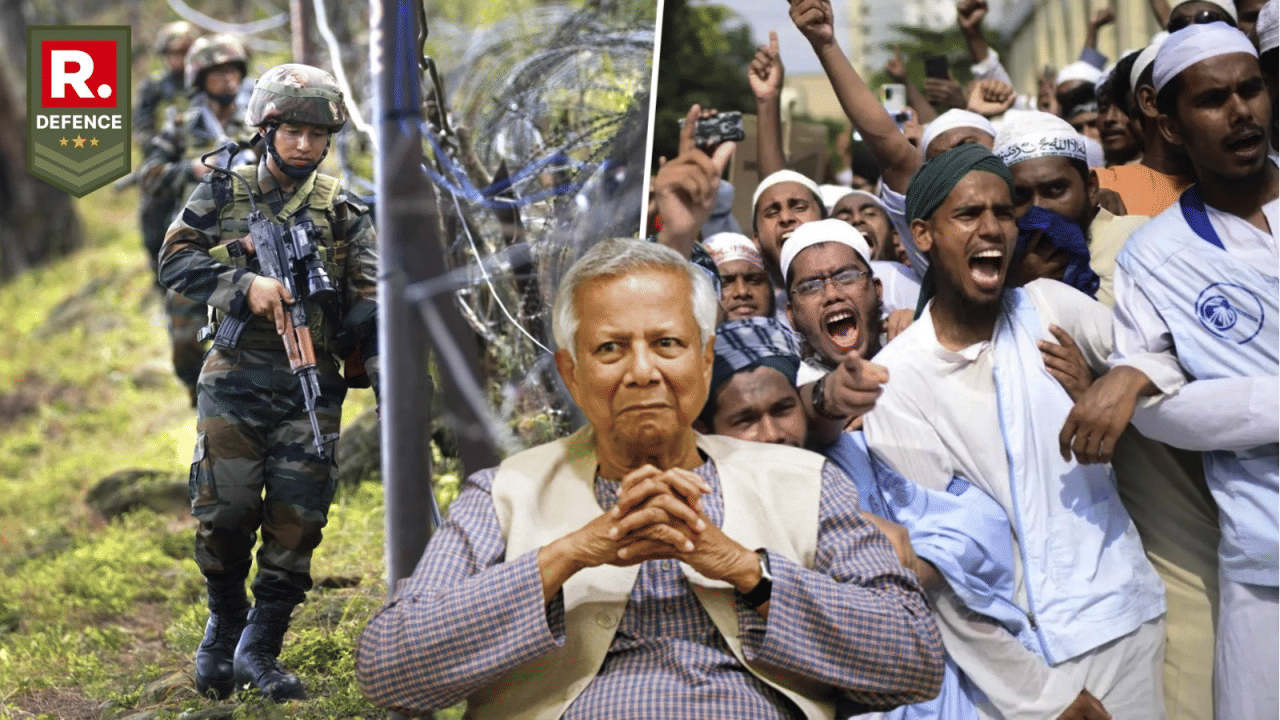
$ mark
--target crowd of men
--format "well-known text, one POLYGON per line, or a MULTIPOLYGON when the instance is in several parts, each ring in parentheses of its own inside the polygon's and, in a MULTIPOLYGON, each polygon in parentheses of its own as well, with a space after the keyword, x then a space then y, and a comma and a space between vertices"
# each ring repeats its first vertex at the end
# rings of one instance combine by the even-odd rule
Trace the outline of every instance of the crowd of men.
POLYGON ((957 14, 975 62, 972 88, 908 87, 915 118, 901 128, 838 46, 830 0, 792 0, 788 14, 820 61, 845 112, 878 166, 879 178, 827 186, 786 167, 778 109, 784 80, 776 39, 759 51, 748 72, 757 103, 760 180, 753 194, 750 234, 724 227, 722 175, 735 146, 697 147, 692 131, 704 108, 690 108, 678 152, 651 180, 652 238, 602 241, 579 260, 559 287, 554 312, 557 369, 589 424, 568 438, 522 452, 467 480, 415 572, 372 619, 358 644, 357 678, 375 703, 411 714, 467 700, 470 717, 849 717, 877 711, 894 718, 1187 718, 1241 720, 1276 717, 1278 698, 1278 397, 1276 0, 1153 2, 1166 31, 1109 65, 1091 42, 1108 13, 1094 16, 1085 51, 1034 96, 1020 96, 982 34, 985 0, 959 0, 957 14))

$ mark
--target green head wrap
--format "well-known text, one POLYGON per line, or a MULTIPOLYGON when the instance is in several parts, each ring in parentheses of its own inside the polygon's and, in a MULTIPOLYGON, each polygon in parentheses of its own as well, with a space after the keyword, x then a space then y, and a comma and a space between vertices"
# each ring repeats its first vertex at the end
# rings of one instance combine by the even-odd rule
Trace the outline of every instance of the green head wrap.
POLYGON ((998 176, 1008 184, 1011 198, 1014 192, 1012 174, 1006 165, 988 149, 975 143, 964 143, 937 156, 921 165, 912 176, 907 187, 905 212, 908 222, 918 219, 928 219, 945 201, 952 189, 969 173, 976 170, 989 172, 998 176))
MULTIPOLYGON (((918 219, 928 219, 944 202, 956 185, 972 171, 985 171, 999 176, 1008 185, 1011 198, 1014 193, 1014 184, 1011 172, 1004 162, 983 146, 975 143, 963 143, 927 161, 912 175, 907 188, 905 211, 908 222, 918 219)), ((936 291, 936 276, 932 263, 924 274, 915 317, 919 319, 927 302, 936 291)))

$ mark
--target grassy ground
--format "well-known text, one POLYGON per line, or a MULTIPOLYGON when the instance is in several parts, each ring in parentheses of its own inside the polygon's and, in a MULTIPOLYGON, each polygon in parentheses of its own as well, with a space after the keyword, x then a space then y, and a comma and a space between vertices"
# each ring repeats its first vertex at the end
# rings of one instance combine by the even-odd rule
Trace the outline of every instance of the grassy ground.
MULTIPOLYGON (((152 709, 155 718, 171 718, 212 705, 194 692, 191 658, 207 617, 200 574, 191 557, 194 522, 186 512, 164 517, 144 509, 107 524, 84 504, 85 491, 106 474, 129 468, 154 468, 185 476, 194 437, 195 414, 170 369, 163 315, 135 228, 136 191, 102 189, 78 202, 89 236, 86 248, 71 257, 0 286, 0 473, 0 718, 124 718, 152 709)), ((351 671, 354 639, 385 596, 381 487, 368 484, 340 490, 312 568, 318 586, 296 613, 282 660, 303 678, 313 699, 278 708, 260 699, 240 697, 236 717, 381 717, 359 694, 351 671)), ((344 424, 373 405, 371 392, 352 392, 344 410, 344 424)), ((460 717, 456 708, 441 717, 460 717)))

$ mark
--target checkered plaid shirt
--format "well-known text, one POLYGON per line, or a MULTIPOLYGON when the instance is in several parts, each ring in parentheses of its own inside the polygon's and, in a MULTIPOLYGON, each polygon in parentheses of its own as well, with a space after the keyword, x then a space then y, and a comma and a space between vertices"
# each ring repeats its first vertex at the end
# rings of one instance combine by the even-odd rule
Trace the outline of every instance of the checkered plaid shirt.
MULTIPOLYGON (((495 469, 470 476, 412 576, 399 583, 394 597, 369 623, 358 646, 357 678, 371 701, 409 715, 453 705, 509 670, 562 644, 565 633, 562 594, 545 604, 535 550, 504 563, 505 545, 489 492, 495 469)), ((939 634, 915 577, 901 567, 888 540, 860 516, 854 482, 829 461, 823 470, 817 554, 811 571, 772 551, 768 555, 774 582, 767 621, 740 600, 738 613, 743 654, 752 663, 798 673, 832 686, 831 700, 871 710, 932 699, 942 679, 942 648, 939 634)), ((608 654, 597 677, 567 709, 565 719, 681 717, 762 719, 802 717, 796 706, 740 664, 689 587, 677 561, 655 560, 643 563, 608 654)), ((708 518, 720 526, 724 512, 715 466, 709 461, 695 470, 714 490, 703 502, 708 518)), ((596 497, 603 511, 615 505, 619 483, 597 480, 596 497)))

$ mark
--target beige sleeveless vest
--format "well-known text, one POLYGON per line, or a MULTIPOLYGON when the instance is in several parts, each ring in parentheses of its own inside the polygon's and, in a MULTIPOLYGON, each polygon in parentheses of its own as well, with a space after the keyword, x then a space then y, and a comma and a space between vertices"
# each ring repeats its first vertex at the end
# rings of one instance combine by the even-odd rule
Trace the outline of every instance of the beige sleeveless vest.
MULTIPOLYGON (((565 645, 515 669, 468 698, 468 717, 557 719, 595 677, 602 665, 628 601, 639 568, 602 566, 578 572, 563 585, 565 612, 565 645)), ((697 445, 717 467, 724 504, 723 532, 747 548, 765 547, 807 567, 812 567, 816 551, 823 456, 784 446, 745 442, 719 436, 697 436, 697 445)), ((597 466, 593 432, 587 427, 566 438, 516 454, 500 465, 492 484, 492 498, 506 541, 506 559, 513 559, 576 530, 602 513, 593 492, 597 466)), ((791 699, 811 719, 835 717, 830 688, 805 678, 746 663, 739 638, 735 591, 729 583, 708 579, 685 564, 680 565, 695 594, 740 662, 759 678, 791 699)))

